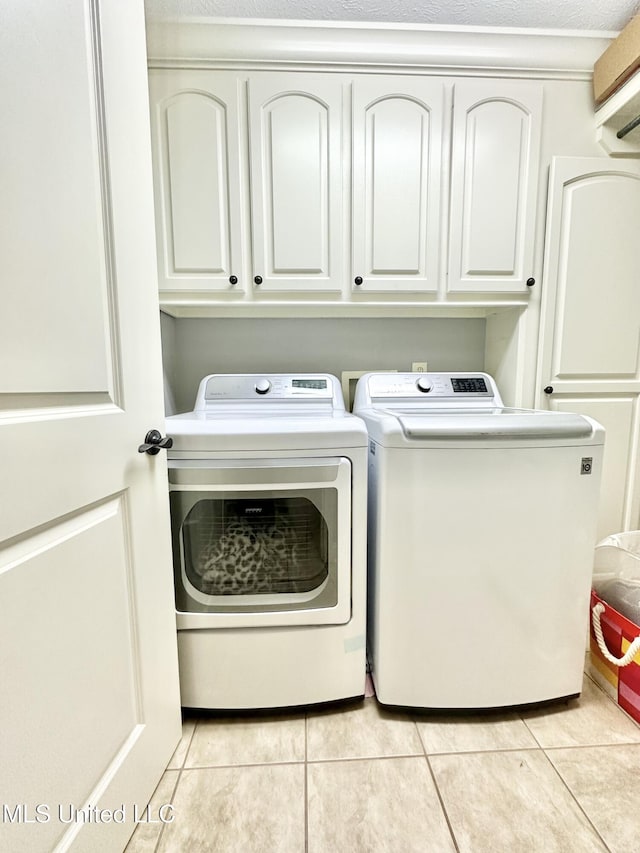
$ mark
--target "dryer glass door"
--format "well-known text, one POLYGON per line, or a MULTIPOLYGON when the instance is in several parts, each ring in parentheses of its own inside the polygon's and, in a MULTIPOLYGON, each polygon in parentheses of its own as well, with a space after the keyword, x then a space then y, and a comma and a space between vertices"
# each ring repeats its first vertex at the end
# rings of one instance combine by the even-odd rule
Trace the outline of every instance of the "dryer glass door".
POLYGON ((350 619, 350 504, 351 462, 346 458, 315 460, 278 460, 271 464, 203 460, 169 460, 170 490, 177 609, 181 628, 223 624, 231 626, 325 623, 338 624, 350 619))

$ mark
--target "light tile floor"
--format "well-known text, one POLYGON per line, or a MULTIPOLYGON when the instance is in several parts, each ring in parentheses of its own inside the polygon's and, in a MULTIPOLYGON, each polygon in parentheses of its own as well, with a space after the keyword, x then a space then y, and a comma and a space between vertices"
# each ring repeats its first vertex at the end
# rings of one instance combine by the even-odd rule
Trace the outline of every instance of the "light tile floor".
POLYGON ((628 853, 640 850, 640 728, 586 675, 582 697, 534 711, 453 715, 385 711, 371 697, 358 704, 286 715, 184 718, 183 737, 150 803, 153 814, 161 804, 173 804, 173 823, 139 825, 126 853, 281 853, 485 853, 588 853, 595 850, 628 853))

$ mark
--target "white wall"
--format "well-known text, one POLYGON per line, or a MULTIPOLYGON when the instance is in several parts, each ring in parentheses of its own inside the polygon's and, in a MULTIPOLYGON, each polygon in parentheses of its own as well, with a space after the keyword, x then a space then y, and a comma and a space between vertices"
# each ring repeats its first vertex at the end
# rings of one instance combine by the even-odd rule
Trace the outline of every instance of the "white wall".
POLYGON ((208 373, 307 372, 328 372, 340 377, 342 370, 410 370, 412 361, 428 361, 428 370, 481 370, 484 364, 485 319, 373 319, 351 318, 321 319, 176 319, 163 315, 162 330, 166 391, 167 414, 192 410, 199 381, 208 373))
POLYGON ((177 359, 175 338, 176 334, 176 319, 162 312, 160 313, 161 325, 164 388, 165 412, 168 414, 176 413, 175 390, 177 382, 175 372, 176 371, 177 359))

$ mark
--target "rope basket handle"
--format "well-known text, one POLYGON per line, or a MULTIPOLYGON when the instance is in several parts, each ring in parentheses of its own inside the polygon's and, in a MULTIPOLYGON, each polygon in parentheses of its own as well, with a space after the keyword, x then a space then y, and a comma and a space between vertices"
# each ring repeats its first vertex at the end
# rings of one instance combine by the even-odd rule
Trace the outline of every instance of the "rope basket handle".
POLYGON ((592 609, 592 620, 593 628, 599 649, 605 659, 611 663, 621 668, 625 667, 631 663, 640 649, 640 636, 636 637, 630 645, 626 652, 621 658, 617 658, 611 654, 606 645, 601 626, 601 616, 605 611, 605 606, 601 602, 597 602, 592 609))

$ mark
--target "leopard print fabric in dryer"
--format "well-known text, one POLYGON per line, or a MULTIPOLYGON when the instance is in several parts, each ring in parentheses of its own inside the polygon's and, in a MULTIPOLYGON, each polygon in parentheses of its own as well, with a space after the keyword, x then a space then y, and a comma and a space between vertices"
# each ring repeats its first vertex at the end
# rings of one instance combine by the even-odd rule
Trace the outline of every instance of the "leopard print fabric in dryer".
POLYGON ((268 523, 258 521, 253 523, 241 518, 233 519, 226 524, 223 533, 201 551, 198 572, 202 577, 201 588, 203 592, 216 595, 252 594, 277 592, 284 582, 291 589, 291 579, 296 577, 296 567, 299 562, 299 545, 298 536, 288 517, 281 513, 276 513, 268 523))

